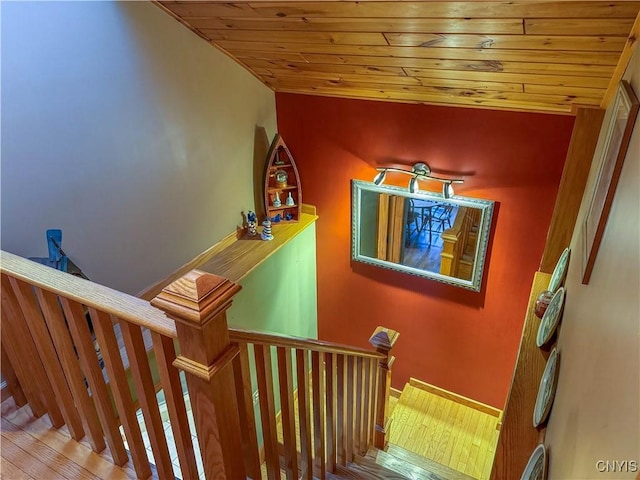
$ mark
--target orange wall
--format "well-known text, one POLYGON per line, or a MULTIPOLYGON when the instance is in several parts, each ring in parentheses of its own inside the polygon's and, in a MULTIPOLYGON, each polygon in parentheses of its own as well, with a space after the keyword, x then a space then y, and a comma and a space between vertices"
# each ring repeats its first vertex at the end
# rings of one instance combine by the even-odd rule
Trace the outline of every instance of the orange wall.
MULTIPOLYGON (((502 409, 508 392, 532 278, 539 265, 573 125, 573 117, 402 104, 284 94, 276 94, 278 128, 294 156, 300 172, 305 203, 316 204, 320 218, 317 224, 318 324, 320 339, 364 346, 377 324, 398 330, 401 334, 395 350, 393 386, 401 389, 410 376, 502 409), (376 166, 397 163, 409 165, 424 160, 437 172, 465 173, 465 184, 456 187, 457 194, 496 200, 492 238, 482 291, 478 293, 351 261, 350 179, 372 180, 376 166)), ((421 183, 421 188, 438 188, 440 184, 421 183)), ((409 177, 401 176, 398 181, 407 182, 409 177)))

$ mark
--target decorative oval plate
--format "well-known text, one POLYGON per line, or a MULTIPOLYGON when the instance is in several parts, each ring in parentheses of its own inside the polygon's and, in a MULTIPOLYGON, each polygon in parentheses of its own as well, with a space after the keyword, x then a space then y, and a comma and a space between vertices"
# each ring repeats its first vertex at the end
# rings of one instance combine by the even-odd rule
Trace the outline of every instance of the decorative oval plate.
POLYGON ((536 346, 541 347, 548 343, 552 336, 558 326, 565 296, 565 291, 564 287, 560 287, 553 296, 542 318, 536 337, 536 346))
POLYGON ((570 256, 570 249, 567 247, 562 253, 555 267, 550 280, 548 288, 551 292, 555 292, 560 286, 564 280, 566 274, 570 256))
POLYGON ((532 453, 520 479, 523 480, 545 480, 547 476, 547 456, 544 444, 539 444, 532 453))
POLYGON ((547 361, 540 383, 533 414, 533 424, 536 428, 544 422, 545 422, 549 414, 555 395, 557 385, 558 371, 559 355, 555 347, 551 353, 547 361))

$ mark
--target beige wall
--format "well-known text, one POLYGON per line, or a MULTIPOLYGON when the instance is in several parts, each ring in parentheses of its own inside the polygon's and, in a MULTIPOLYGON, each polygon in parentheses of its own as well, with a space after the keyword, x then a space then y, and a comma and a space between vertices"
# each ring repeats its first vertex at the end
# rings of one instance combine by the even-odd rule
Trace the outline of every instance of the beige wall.
POLYGON ((63 228, 65 250, 92 280, 132 293, 156 281, 235 229, 242 222, 241 211, 254 208, 253 183, 254 132, 257 126, 264 126, 270 139, 276 130, 274 93, 224 55, 149 2, 2 2, 2 186, 2 248, 22 256, 46 256, 45 228, 63 228))
MULTIPOLYGON (((582 237, 577 227, 571 243, 572 256, 567 279, 567 298, 559 339, 559 348, 561 359, 557 394, 550 417, 546 442, 550 456, 550 480, 636 478, 637 472, 600 472, 606 467, 600 461, 635 461, 640 469, 640 187, 640 121, 637 120, 606 228, 589 285, 581 285, 582 259, 582 237)), ((636 51, 627 73, 636 94, 640 95, 640 49, 636 51)), ((595 165, 593 166, 584 199, 588 200, 593 189, 595 165)), ((581 226, 586 206, 584 200, 577 225, 581 226)))

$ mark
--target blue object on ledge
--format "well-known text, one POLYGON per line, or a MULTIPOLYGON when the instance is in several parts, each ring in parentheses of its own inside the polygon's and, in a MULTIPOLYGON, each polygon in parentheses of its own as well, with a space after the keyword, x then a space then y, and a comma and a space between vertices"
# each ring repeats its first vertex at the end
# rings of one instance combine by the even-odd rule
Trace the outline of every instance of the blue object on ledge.
POLYGON ((77 265, 69 259, 62 249, 62 230, 58 229, 48 229, 46 233, 49 257, 29 257, 29 259, 39 263, 56 269, 65 272, 88 279, 77 265))

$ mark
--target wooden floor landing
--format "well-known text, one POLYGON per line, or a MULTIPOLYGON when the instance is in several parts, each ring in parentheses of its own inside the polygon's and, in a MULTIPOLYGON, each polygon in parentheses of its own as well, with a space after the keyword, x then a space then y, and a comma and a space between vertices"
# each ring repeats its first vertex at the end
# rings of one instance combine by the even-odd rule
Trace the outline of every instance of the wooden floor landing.
POLYGON ((420 456, 479 480, 489 479, 495 453, 499 431, 495 428, 498 421, 497 414, 489 414, 446 397, 448 391, 437 394, 407 384, 404 389, 393 412, 389 438, 389 442, 420 456))

